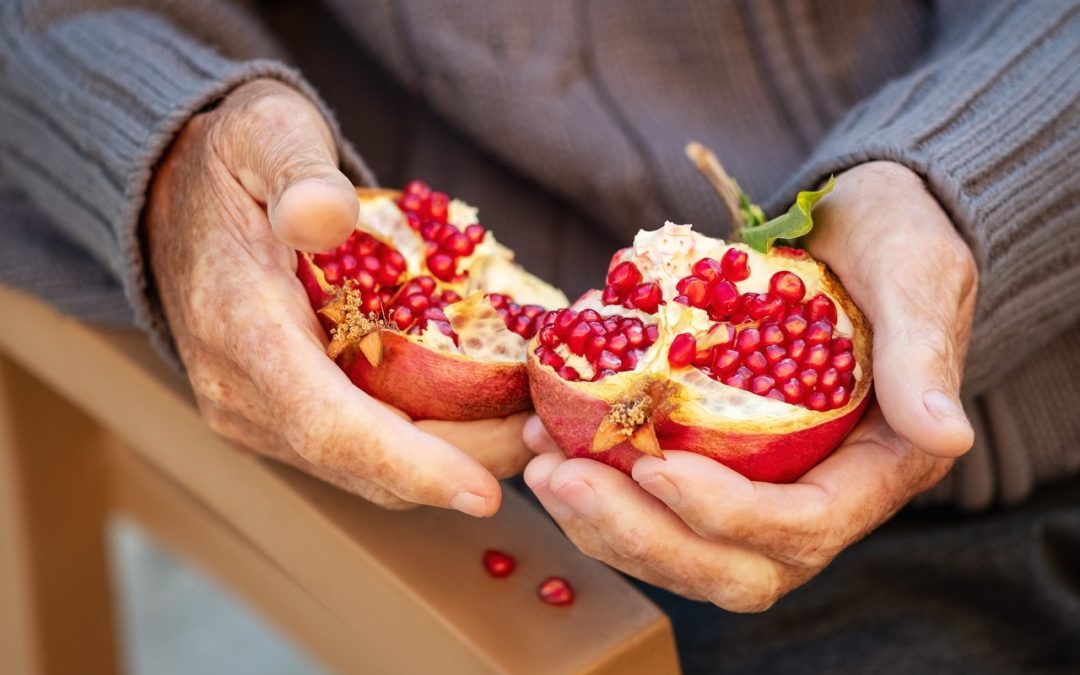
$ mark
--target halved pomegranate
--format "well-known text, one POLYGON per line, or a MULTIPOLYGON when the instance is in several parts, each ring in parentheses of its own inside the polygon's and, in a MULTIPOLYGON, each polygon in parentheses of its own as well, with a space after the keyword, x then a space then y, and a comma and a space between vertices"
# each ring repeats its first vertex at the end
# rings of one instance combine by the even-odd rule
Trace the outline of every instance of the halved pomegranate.
POLYGON ((546 307, 562 307, 568 302, 563 294, 513 263, 513 252, 501 245, 477 221, 477 209, 414 180, 402 191, 358 188, 360 213, 355 233, 335 250, 313 255, 298 253, 298 276, 331 339, 328 350, 358 387, 416 419, 468 420, 504 416, 530 408, 525 361, 527 343, 545 319, 546 307))
POLYGON ((588 292, 571 307, 547 314, 529 349, 529 371, 534 405, 554 439, 570 457, 593 457, 628 472, 641 453, 662 457, 662 449, 690 450, 713 458, 754 480, 792 482, 832 451, 856 423, 867 405, 871 384, 871 334, 864 317, 829 270, 801 250, 774 246, 767 255, 740 243, 728 243, 693 232, 690 226, 668 223, 660 230, 639 232, 632 247, 618 252, 612 260, 604 289, 588 292))

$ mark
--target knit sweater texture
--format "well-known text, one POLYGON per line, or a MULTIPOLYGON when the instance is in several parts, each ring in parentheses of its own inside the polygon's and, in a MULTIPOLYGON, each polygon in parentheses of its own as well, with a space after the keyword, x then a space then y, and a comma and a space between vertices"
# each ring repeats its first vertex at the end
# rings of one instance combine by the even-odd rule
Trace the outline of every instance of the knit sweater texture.
POLYGON ((731 229, 725 211, 681 153, 687 140, 699 140, 716 150, 734 176, 775 214, 799 191, 867 160, 898 161, 921 174, 975 254, 980 270, 979 299, 963 389, 964 404, 976 427, 976 446, 925 500, 973 509, 1020 501, 1040 484, 1076 478, 1080 466, 1080 379, 1068 374, 1080 370, 1080 26, 1078 0, 979 1, 735 0, 724 2, 448 2, 323 0, 323 4, 196 1, 10 0, 0 10, 0 278, 85 319, 141 326, 168 355, 168 326, 149 295, 138 225, 155 164, 188 117, 241 83, 266 76, 297 87, 321 107, 337 136, 344 169, 358 183, 373 182, 363 159, 377 167, 388 185, 415 172, 480 205, 488 223, 532 266, 573 293, 598 278, 609 253, 637 231, 673 219, 721 236, 731 229))

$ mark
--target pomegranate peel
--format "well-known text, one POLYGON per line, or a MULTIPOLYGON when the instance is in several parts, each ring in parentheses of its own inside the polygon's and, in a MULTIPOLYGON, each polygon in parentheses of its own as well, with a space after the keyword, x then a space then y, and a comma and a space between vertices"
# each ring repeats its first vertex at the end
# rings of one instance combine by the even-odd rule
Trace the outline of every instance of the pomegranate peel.
POLYGON ((527 340, 535 334, 548 307, 566 305, 564 294, 525 271, 513 261, 513 254, 478 223, 476 209, 413 180, 404 192, 379 189, 357 189, 360 213, 355 233, 335 250, 317 254, 298 253, 298 277, 330 338, 327 351, 358 387, 416 419, 468 420, 509 415, 530 408, 525 360, 527 340))
POLYGON ((654 313, 618 304, 618 291, 589 291, 570 308, 548 314, 545 324, 554 332, 543 351, 537 339, 530 344, 528 366, 533 402, 551 435, 570 457, 593 457, 628 472, 640 455, 662 456, 662 449, 688 450, 709 456, 755 480, 786 482, 795 480, 834 449, 859 419, 868 404, 871 387, 871 330, 860 311, 828 269, 801 250, 775 246, 766 254, 739 243, 730 244, 695 233, 689 226, 668 223, 658 231, 639 233, 632 247, 616 253, 609 268, 616 281, 655 282, 661 289, 662 300, 654 313), (632 318, 653 329, 657 337, 628 363, 624 357, 615 368, 601 369, 599 356, 614 334, 606 332, 584 351, 575 340, 583 322, 595 336, 605 324, 621 327, 632 318), (570 380, 539 357, 553 354, 578 375, 570 380), (707 276, 708 293, 684 294, 694 280, 707 276), (738 291, 732 303, 728 284, 738 291), (624 264, 632 263, 642 281, 624 264))

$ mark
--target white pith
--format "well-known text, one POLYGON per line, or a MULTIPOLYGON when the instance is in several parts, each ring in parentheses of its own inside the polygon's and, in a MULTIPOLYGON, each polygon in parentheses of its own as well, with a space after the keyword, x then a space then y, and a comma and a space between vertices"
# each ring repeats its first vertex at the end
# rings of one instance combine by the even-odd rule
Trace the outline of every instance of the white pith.
MULTIPOLYGON (((741 243, 728 243, 693 232, 690 225, 677 225, 669 222, 656 231, 639 231, 632 246, 617 257, 616 262, 629 260, 637 266, 646 281, 654 280, 660 283, 665 301, 655 316, 602 303, 600 291, 590 291, 573 305, 575 310, 594 309, 602 315, 638 316, 646 324, 659 323, 661 338, 641 357, 635 370, 608 376, 596 382, 587 381, 596 373, 593 366, 583 357, 572 354, 564 344, 555 351, 581 374, 582 380, 571 383, 606 399, 616 397, 644 373, 684 385, 688 400, 681 403, 680 414, 690 418, 703 415, 718 419, 752 421, 774 418, 790 421, 793 415, 817 416, 829 413, 821 413, 725 385, 709 377, 694 366, 672 370, 666 356, 676 335, 687 331, 704 343, 707 330, 716 324, 705 311, 670 301, 678 294, 676 286, 679 280, 692 274, 692 264, 705 257, 721 260, 727 250, 735 247, 749 255, 750 278, 735 283, 740 293, 768 291, 770 277, 777 271, 788 270, 797 274, 806 286, 806 300, 821 292, 832 299, 837 309, 836 337, 853 337, 854 327, 839 301, 823 287, 821 272, 817 262, 762 254, 741 243)), ((862 377, 862 368, 857 363, 854 372, 857 383, 862 377)))
MULTIPOLYGON (((459 339, 458 345, 429 322, 420 335, 407 335, 408 339, 436 351, 496 362, 524 362, 528 341, 509 329, 488 301, 482 298, 483 293, 499 293, 511 296, 519 305, 534 304, 549 308, 564 308, 569 302, 563 293, 526 271, 513 261, 514 253, 496 241, 489 230, 470 256, 458 259, 458 268, 469 273, 464 284, 445 283, 436 279, 438 289, 451 289, 463 296, 462 300, 443 309, 459 339)), ((390 195, 359 198, 360 209, 357 227, 397 249, 405 258, 409 278, 430 274, 424 265, 426 245, 422 237, 409 226, 404 214, 390 195)), ((459 200, 452 200, 449 206, 448 221, 462 231, 468 226, 479 222, 477 209, 459 200)))

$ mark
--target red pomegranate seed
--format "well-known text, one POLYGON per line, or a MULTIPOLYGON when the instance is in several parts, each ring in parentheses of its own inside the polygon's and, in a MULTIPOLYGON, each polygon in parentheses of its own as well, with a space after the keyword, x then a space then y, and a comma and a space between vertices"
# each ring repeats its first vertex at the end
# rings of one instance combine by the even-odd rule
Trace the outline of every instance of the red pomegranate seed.
POLYGON ((579 372, 575 368, 568 366, 557 368, 557 374, 564 379, 568 381, 577 381, 581 380, 579 372))
POLYGON ((623 298, 624 293, 614 286, 608 285, 603 289, 601 298, 604 305, 617 305, 622 304, 624 297, 623 298))
POLYGON ((414 179, 407 182, 404 188, 404 193, 411 195, 415 195, 423 199, 430 197, 431 191, 430 187, 422 180, 414 179))
POLYGON ((541 363, 542 363, 555 369, 562 367, 565 363, 564 359, 551 348, 540 346, 536 352, 541 363))
POLYGON ((622 369, 623 365, 622 360, 618 356, 607 350, 603 350, 599 355, 596 361, 596 365, 598 369, 609 369, 617 372, 622 369))
POLYGON ((685 367, 691 364, 696 354, 697 349, 695 337, 688 333, 680 333, 674 339, 669 350, 668 357, 668 361, 672 368, 680 368, 685 367))
POLYGON ((713 348, 698 349, 693 360, 693 365, 699 368, 712 366, 711 365, 713 358, 713 348))
POLYGON ((441 223, 445 223, 448 215, 448 210, 450 199, 445 193, 433 191, 428 201, 428 216, 441 223))
POLYGON ((841 372, 850 372, 854 370, 855 364, 855 358, 851 352, 843 352, 832 355, 831 365, 841 372))
POLYGON ((403 306, 397 308, 394 313, 393 318, 396 324, 400 330, 406 330, 415 320, 415 316, 411 309, 403 306))
POLYGON ((618 356, 622 356, 626 352, 629 347, 629 339, 623 334, 617 333, 608 337, 606 346, 609 351, 618 356))
POLYGON ((585 351, 586 343, 592 334, 589 324, 581 319, 568 330, 566 337, 566 343, 572 353, 579 355, 583 355, 585 351))
POLYGON ((484 567, 491 576, 500 579, 510 576, 517 564, 513 556, 504 553, 493 549, 488 549, 484 554, 484 567))
POLYGON ((798 369, 798 365, 792 358, 786 358, 777 362, 773 367, 773 374, 777 379, 782 381, 791 377, 798 369))
POLYGON ((711 258, 703 258, 694 263, 692 269, 693 275, 709 283, 713 282, 723 274, 723 269, 721 263, 711 258))
POLYGON ((445 253, 435 253, 427 258, 427 266, 434 276, 444 281, 449 281, 453 276, 455 272, 455 261, 451 256, 445 253))
POLYGON ((605 335, 600 335, 593 333, 586 342, 585 351, 585 358, 591 362, 596 362, 601 353, 605 349, 607 340, 605 335))
POLYGON ((749 379, 741 373, 737 372, 721 380, 723 384, 743 390, 749 390, 750 383, 749 379))
POLYGON ((365 291, 369 291, 375 289, 377 281, 373 275, 366 270, 359 270, 356 274, 354 278, 358 288, 365 291))
POLYGON ((678 282, 676 289, 683 296, 687 299, 689 306, 700 308, 704 308, 708 302, 709 288, 705 281, 696 277, 686 277, 678 282))
POLYGON ((772 294, 780 298, 788 304, 795 304, 801 302, 805 294, 805 285, 800 277, 792 272, 788 271, 780 271, 771 276, 769 287, 772 294))
POLYGON ((512 326, 508 326, 509 329, 527 339, 531 339, 535 333, 533 327, 533 320, 524 314, 520 314, 514 318, 512 326))
POLYGON ((819 376, 817 371, 811 369, 807 369, 798 374, 801 382, 807 390, 811 390, 817 384, 819 376))
POLYGON ((589 322, 596 322, 601 320, 600 314, 596 311, 590 308, 591 309, 586 309, 580 312, 579 317, 582 321, 589 322))
POLYGON ((781 360, 786 356, 786 351, 781 345, 767 345, 764 350, 764 354, 769 364, 775 364, 781 360))
POLYGON ((756 394, 763 395, 767 393, 774 385, 775 381, 772 377, 765 375, 760 375, 753 378, 750 384, 750 391, 756 394))
POLYGON ((806 318, 810 321, 815 321, 824 319, 835 325, 837 320, 837 310, 832 300, 823 294, 818 294, 811 298, 806 304, 806 318))
POLYGON ((828 348, 820 343, 809 347, 803 360, 803 364, 816 369, 820 369, 827 363, 829 355, 828 348))
POLYGON ((853 344, 850 339, 843 337, 834 337, 831 344, 832 353, 849 352, 853 350, 853 344))
POLYGON ((744 328, 738 335, 736 341, 736 349, 743 354, 747 354, 757 349, 761 343, 761 339, 759 331, 754 328, 744 328))
POLYGON ((826 392, 830 392, 839 384, 840 376, 839 372, 834 368, 828 368, 821 373, 818 385, 821 390, 826 392))
POLYGON ((556 606, 567 606, 573 603, 575 596, 574 590, 568 581, 560 577, 553 576, 543 580, 538 587, 537 593, 541 600, 548 604, 556 606))
POLYGON ((776 389, 772 389, 765 393, 764 397, 780 401, 785 401, 785 397, 783 393, 776 389))
POLYGON ((659 338, 659 326, 656 324, 650 324, 645 326, 645 332, 647 343, 651 345, 656 342, 659 338))
POLYGON ((714 353, 714 359, 712 365, 712 369, 716 374, 725 375, 734 370, 741 359, 741 354, 733 349, 716 349, 714 353))
POLYGON ((418 194, 412 193, 405 193, 397 202, 399 208, 403 211, 418 211, 421 207, 424 200, 418 194))
POLYGON ((626 371, 630 371, 636 369, 640 358, 644 352, 638 349, 631 349, 622 357, 623 361, 623 369, 626 371))
POLYGON ((819 411, 825 411, 828 406, 828 400, 826 394, 820 391, 816 391, 809 394, 806 399, 806 405, 810 410, 819 411))
POLYGON ((737 309, 740 299, 738 291, 735 285, 730 281, 720 281, 709 288, 712 307, 719 316, 728 316, 737 309))
POLYGON ((631 304, 642 311, 651 314, 656 312, 663 296, 658 282, 651 281, 637 285, 630 294, 628 299, 631 304))
POLYGON ((790 314, 781 322, 781 328, 788 339, 793 339, 803 337, 806 332, 808 325, 807 320, 800 315, 794 314, 790 314))
POLYGON ((846 387, 842 386, 839 386, 829 394, 828 400, 830 405, 833 409, 840 408, 846 405, 850 398, 850 393, 846 387))
POLYGON ((805 340, 812 345, 829 343, 832 337, 832 325, 824 321, 815 321, 808 327, 805 340))
POLYGON ((804 387, 798 379, 790 378, 781 385, 779 389, 783 394, 788 403, 800 403, 803 399, 806 392, 804 387))
POLYGON ((566 338, 566 333, 577 320, 577 314, 572 310, 567 309, 561 311, 554 324, 560 335, 566 338))
POLYGON ((631 348, 638 348, 646 344, 646 338, 644 326, 636 325, 632 325, 623 329, 623 334, 626 337, 631 348))
POLYGON ((607 279, 607 284, 624 291, 628 291, 642 282, 642 275, 640 271, 634 263, 629 261, 624 261, 615 266, 608 274, 607 279))
POLYGON ((474 224, 466 227, 464 233, 474 244, 480 244, 483 240, 486 234, 484 228, 478 224, 474 224))
POLYGON ((763 375, 768 369, 768 362, 763 353, 759 351, 756 351, 751 353, 744 358, 744 364, 756 375, 763 375))
POLYGON ((806 342, 801 339, 795 339, 790 342, 788 346, 788 352, 791 357, 797 361, 801 361, 806 354, 807 346, 806 342))
POLYGON ((464 233, 456 232, 451 235, 442 239, 441 245, 444 250, 452 255, 459 257, 465 257, 470 255, 474 252, 475 244, 464 233))
POLYGON ((748 254, 736 248, 731 248, 721 257, 721 263, 723 274, 728 280, 736 282, 745 280, 750 276, 750 270, 748 264, 748 254))
POLYGON ((761 325, 760 330, 762 342, 767 345, 777 345, 783 343, 785 339, 784 334, 779 325, 773 322, 769 322, 761 325))

